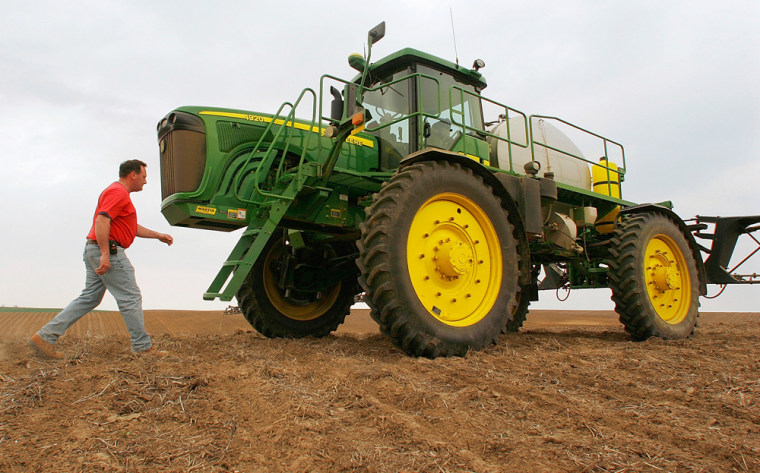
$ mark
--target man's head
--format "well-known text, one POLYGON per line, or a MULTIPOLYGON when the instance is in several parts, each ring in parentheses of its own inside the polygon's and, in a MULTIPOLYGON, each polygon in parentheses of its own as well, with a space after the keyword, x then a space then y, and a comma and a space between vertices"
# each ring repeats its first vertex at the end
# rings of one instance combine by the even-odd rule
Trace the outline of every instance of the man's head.
POLYGON ((141 191, 147 180, 147 174, 146 170, 147 164, 137 159, 122 162, 119 168, 119 181, 131 192, 141 191))

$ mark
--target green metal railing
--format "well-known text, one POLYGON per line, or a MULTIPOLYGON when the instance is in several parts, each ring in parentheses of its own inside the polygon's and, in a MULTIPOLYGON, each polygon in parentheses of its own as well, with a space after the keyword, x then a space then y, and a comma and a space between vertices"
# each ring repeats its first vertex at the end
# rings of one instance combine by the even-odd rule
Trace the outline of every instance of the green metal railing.
POLYGON ((593 166, 598 166, 606 171, 607 183, 609 194, 607 195, 613 196, 612 181, 613 174, 618 177, 617 183, 620 191, 618 198, 622 198, 622 182, 626 168, 624 148, 621 144, 571 123, 559 118, 551 116, 535 115, 530 115, 529 122, 531 141, 531 155, 535 161, 535 144, 554 151, 566 156, 585 162, 593 166), (536 141, 533 129, 534 119, 556 121, 602 141, 603 145, 603 155, 600 159, 606 160, 607 165, 592 161, 582 156, 576 155, 565 150, 558 149, 546 143, 536 141), (622 167, 614 168, 610 167, 609 149, 609 145, 613 145, 619 149, 622 162, 622 167))
POLYGON ((505 122, 507 136, 505 137, 469 126, 465 122, 463 109, 460 113, 462 122, 456 122, 453 117, 454 107, 451 108, 452 114, 452 122, 463 130, 463 134, 468 130, 507 143, 509 163, 509 171, 513 172, 522 173, 522 170, 515 170, 513 164, 512 145, 524 148, 530 147, 532 160, 536 162, 536 145, 552 150, 561 154, 587 163, 605 170, 609 195, 613 197, 613 177, 618 177, 617 184, 620 194, 618 198, 622 198, 622 182, 626 168, 624 147, 619 143, 562 119, 552 116, 534 115, 526 116, 526 114, 508 106, 482 96, 458 86, 452 86, 449 91, 449 104, 454 103, 453 95, 456 90, 459 94, 459 104, 465 104, 465 93, 504 109, 504 113, 499 115, 505 122), (537 140, 533 131, 534 119, 555 121, 601 141, 603 148, 603 159, 606 164, 592 161, 583 157, 555 147, 537 140), (512 127, 509 120, 518 116, 522 118, 524 135, 530 143, 523 144, 512 139, 512 127), (609 165, 612 161, 609 157, 610 147, 619 148, 622 166, 614 168, 609 165), (514 113, 511 117, 510 112, 514 113))
MULTIPOLYGON (((241 169, 246 169, 250 163, 262 149, 262 144, 266 136, 271 136, 272 129, 276 127, 276 131, 271 141, 263 153, 263 158, 253 172, 253 194, 267 198, 293 200, 296 195, 284 195, 271 192, 276 184, 283 179, 285 161, 292 142, 292 137, 299 125, 306 126, 309 131, 314 131, 316 119, 316 94, 311 88, 305 88, 294 103, 286 102, 281 105, 268 124, 255 146, 249 153, 241 169), (306 95, 312 95, 312 119, 307 125, 302 121, 297 122, 295 116, 296 111, 306 95), (261 186, 272 168, 278 155, 279 159, 272 189, 263 190, 261 186), (289 113, 283 118, 284 109, 289 109, 289 113), (282 148, 277 146, 283 144, 282 148)), ((303 180, 304 165, 309 143, 315 133, 306 133, 295 178, 299 180, 303 180)), ((239 192, 243 180, 251 172, 242 172, 237 175, 234 181, 233 192, 236 198, 247 204, 254 204, 258 201, 248 197, 241 196, 239 192)))
MULTIPOLYGON (((557 117, 540 115, 528 115, 516 109, 454 84, 448 89, 449 106, 448 110, 452 129, 461 130, 462 136, 469 135, 488 137, 507 144, 508 168, 500 163, 500 168, 518 174, 524 174, 524 169, 515 169, 513 159, 513 145, 526 150, 530 146, 530 158, 535 162, 537 147, 541 147, 581 161, 604 170, 609 194, 614 195, 613 184, 619 187, 622 199, 622 182, 626 168, 624 147, 617 142, 557 117), (597 162, 539 140, 534 132, 537 120, 556 122, 601 141, 603 151, 602 162, 597 162), (506 137, 492 133, 483 128, 472 126, 479 123, 467 123, 465 110, 468 96, 476 100, 494 105, 500 111, 499 118, 505 121, 506 137), (618 150, 623 165, 615 169, 610 165, 613 161, 609 156, 612 147, 618 150), (521 118, 521 127, 515 131, 509 121, 514 118, 521 118), (525 136, 526 142, 515 139, 515 134, 525 136)), ((264 138, 273 127, 277 128, 272 142, 263 154, 262 161, 254 172, 254 193, 263 197, 290 199, 294 197, 272 193, 270 189, 262 189, 261 184, 273 165, 277 154, 281 154, 274 181, 277 182, 283 178, 285 158, 289 149, 296 126, 295 113, 307 93, 312 97, 312 116, 307 128, 314 133, 306 133, 306 143, 302 149, 296 178, 301 179, 309 141, 314 134, 321 135, 324 129, 324 124, 334 121, 332 117, 323 114, 326 84, 328 80, 347 86, 355 84, 340 78, 325 74, 320 79, 320 92, 318 97, 312 89, 304 89, 294 104, 285 102, 273 117, 259 141, 250 153, 244 167, 260 152, 264 138)), ((391 120, 373 127, 366 127, 364 131, 372 134, 401 122, 412 119, 418 119, 417 128, 422 131, 425 117, 442 120, 441 84, 437 78, 423 73, 414 73, 370 88, 358 87, 357 98, 360 103, 363 95, 388 89, 394 85, 414 79, 418 92, 416 98, 416 110, 396 116, 391 120), (423 103, 422 85, 425 79, 435 84, 435 103, 423 103)), ((254 203, 252 199, 240 197, 238 190, 246 173, 241 173, 235 180, 235 196, 245 203, 254 203)), ((316 146, 316 161, 328 165, 323 160, 323 146, 316 146)), ((461 154, 478 153, 467 149, 468 140, 461 140, 461 154)), ((423 149, 425 137, 422 132, 417 132, 418 149, 423 149)), ((339 150, 333 149, 327 160, 336 160, 339 150)), ((306 121, 299 121, 302 129, 306 121)), ((346 108, 350 111, 351 104, 346 104, 346 108)), ((478 156, 481 160, 489 158, 478 156)))
MULTIPOLYGON (((398 123, 414 118, 428 118, 441 119, 441 88, 440 81, 435 77, 422 73, 414 73, 371 88, 362 88, 364 94, 380 91, 389 88, 404 81, 415 80, 418 91, 422 89, 422 80, 429 80, 435 83, 436 91, 435 95, 436 99, 435 103, 422 103, 422 93, 416 93, 416 111, 405 113, 387 122, 374 127, 366 127, 364 131, 374 133, 398 123)), ((453 103, 455 90, 460 94, 460 103, 464 108, 464 93, 479 99, 485 100, 504 108, 504 116, 509 116, 510 112, 521 115, 526 123, 527 116, 517 110, 489 99, 483 98, 477 94, 454 85, 449 91, 449 103, 453 103)), ((470 130, 474 134, 491 136, 503 139, 487 132, 482 129, 471 126, 466 123, 464 109, 460 111, 450 106, 451 120, 452 124, 462 129, 463 136, 470 130), (457 122, 453 115, 461 115, 461 123, 457 122)), ((352 83, 333 76, 325 75, 319 89, 324 90, 324 79, 328 79, 348 85, 352 83)), ((422 148, 424 144, 424 137, 422 133, 418 133, 418 148, 422 148)), ((529 144, 515 142, 508 138, 508 142, 526 149, 529 144)), ((320 111, 323 107, 322 94, 320 94, 320 111)), ((463 153, 467 154, 466 143, 463 153)), ((324 121, 330 117, 321 116, 324 121)), ((527 137, 527 124, 524 131, 527 137)))
POLYGON ((459 92, 460 96, 460 104, 465 104, 465 93, 478 99, 492 104, 504 110, 504 112, 498 115, 506 121, 507 138, 489 132, 485 130, 485 126, 481 129, 475 128, 466 124, 464 118, 464 111, 461 112, 462 119, 462 123, 456 123, 452 118, 452 122, 456 125, 461 127, 464 135, 467 131, 471 131, 480 135, 493 138, 507 143, 509 166, 509 171, 515 172, 512 157, 512 145, 527 149, 529 145, 528 140, 529 136, 527 122, 528 119, 526 114, 518 110, 458 86, 452 86, 449 90, 450 103, 453 102, 453 94, 455 90, 459 92), (522 117, 524 135, 527 139, 525 144, 512 140, 512 132, 509 120, 518 116, 522 117), (510 118, 510 112, 512 112, 512 116, 510 118))

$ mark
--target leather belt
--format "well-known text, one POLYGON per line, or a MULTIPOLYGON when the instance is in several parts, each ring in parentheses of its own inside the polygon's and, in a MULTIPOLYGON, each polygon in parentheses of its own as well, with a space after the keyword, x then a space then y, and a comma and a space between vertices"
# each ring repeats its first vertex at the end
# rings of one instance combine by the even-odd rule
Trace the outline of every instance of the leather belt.
MULTIPOLYGON (((122 248, 124 247, 117 242, 118 241, 113 240, 109 240, 109 246, 117 246, 122 248)), ((87 239, 87 244, 93 244, 97 245, 97 241, 95 240, 87 239)))

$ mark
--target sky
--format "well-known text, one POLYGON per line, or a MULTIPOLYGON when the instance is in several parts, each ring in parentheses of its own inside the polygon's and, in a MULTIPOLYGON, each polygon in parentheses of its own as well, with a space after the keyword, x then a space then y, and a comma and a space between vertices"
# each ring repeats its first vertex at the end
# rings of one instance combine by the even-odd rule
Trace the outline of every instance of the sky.
MULTIPOLYGON (((240 235, 170 227, 161 214, 159 155, 155 131, 157 121, 179 105, 206 105, 273 113, 283 101, 294 100, 304 87, 317 88, 322 73, 351 79, 347 55, 364 50, 368 30, 384 19, 387 36, 373 47, 374 60, 408 46, 469 66, 476 57, 485 60, 484 74, 489 84, 483 95, 527 113, 558 116, 624 144, 627 168, 622 197, 635 202, 673 201, 677 213, 684 219, 699 215, 760 215, 760 5, 756 0, 720 2, 668 1, 454 1, 388 0, 380 2, 134 1, 4 1, 0 25, 0 134, 3 183, 0 187, 0 211, 4 219, 0 236, 0 306, 63 307, 85 286, 81 255, 99 193, 117 178, 118 163, 135 157, 148 163, 148 185, 132 197, 142 226, 173 235, 175 242, 170 248, 156 240, 137 240, 127 252, 136 269, 145 309, 219 309, 236 302, 203 301, 201 297, 240 235)), ((552 291, 544 291, 532 309, 613 309, 609 289, 572 291, 567 301, 560 304, 552 291)), ((758 311, 759 286, 731 286, 716 300, 701 299, 703 311, 758 311)), ((111 310, 117 306, 109 294, 99 308, 111 310)), ((749 262, 748 272, 760 272, 760 259, 749 262)))

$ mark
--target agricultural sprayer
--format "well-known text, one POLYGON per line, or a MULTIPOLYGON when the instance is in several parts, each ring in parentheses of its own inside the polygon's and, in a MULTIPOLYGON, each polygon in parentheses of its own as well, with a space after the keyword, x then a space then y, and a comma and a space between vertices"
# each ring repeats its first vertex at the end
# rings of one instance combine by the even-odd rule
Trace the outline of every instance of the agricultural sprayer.
POLYGON ((669 202, 638 204, 623 199, 621 188, 627 168, 623 145, 554 116, 527 115, 481 94, 486 87, 480 59, 470 69, 413 49, 404 49, 371 63, 372 45, 384 36, 384 22, 369 32, 367 56, 351 55, 348 64, 358 72, 351 81, 323 74, 317 91, 309 88, 271 114, 209 107, 179 107, 158 122, 162 187, 162 212, 172 225, 222 231, 242 230, 241 237, 203 297, 228 301, 235 297, 245 317, 257 331, 269 337, 325 336, 342 324, 357 294, 363 292, 373 318, 394 343, 410 355, 432 357, 462 354, 492 344, 502 332, 519 330, 540 290, 563 288, 610 288, 619 318, 633 339, 689 337, 697 323, 699 299, 708 284, 748 284, 760 282, 756 274, 740 275, 728 266, 738 238, 757 231, 760 216, 678 218, 669 202), (584 155, 570 135, 597 143, 598 155, 584 155))

